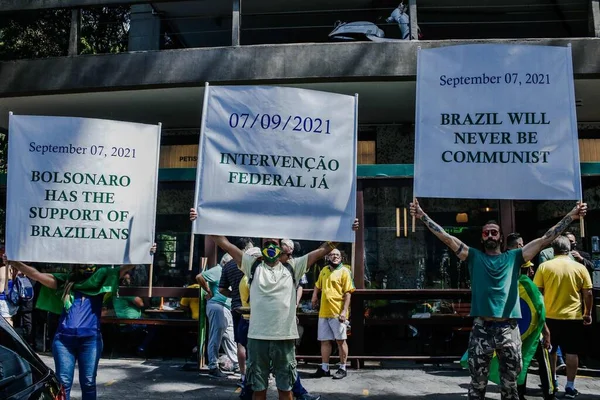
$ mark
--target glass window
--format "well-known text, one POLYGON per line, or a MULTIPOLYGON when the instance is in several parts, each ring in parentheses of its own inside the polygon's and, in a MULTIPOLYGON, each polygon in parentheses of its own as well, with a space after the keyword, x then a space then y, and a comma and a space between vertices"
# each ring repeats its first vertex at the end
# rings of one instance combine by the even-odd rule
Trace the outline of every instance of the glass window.
POLYGON ((28 347, 2 317, 0 317, 0 396, 3 398, 8 398, 27 389, 45 377, 47 370, 36 358, 28 347))
MULTIPOLYGON (((466 266, 438 239, 419 221, 415 222, 416 233, 412 233, 412 220, 408 208, 412 197, 413 179, 373 179, 363 181, 365 244, 365 284, 366 288, 413 289, 436 288, 441 289, 470 287, 469 276, 466 266)), ((480 229, 488 220, 499 220, 499 204, 497 200, 433 199, 420 199, 421 205, 430 217, 450 233, 471 246, 480 246, 480 229)))

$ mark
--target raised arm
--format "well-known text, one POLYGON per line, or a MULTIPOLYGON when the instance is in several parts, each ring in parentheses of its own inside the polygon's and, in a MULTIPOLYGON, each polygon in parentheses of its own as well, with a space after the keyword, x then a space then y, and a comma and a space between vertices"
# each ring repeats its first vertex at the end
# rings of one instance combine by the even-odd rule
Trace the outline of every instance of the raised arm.
MULTIPOLYGON (((328 254, 339 245, 339 242, 326 242, 322 244, 316 249, 312 251, 313 252, 308 253, 308 257, 307 262, 308 267, 312 266, 316 261, 324 257, 328 254)), ((352 230, 356 231, 359 227, 359 223, 358 219, 355 219, 352 226, 352 230)))
POLYGON ((523 257, 526 262, 531 260, 543 249, 549 245, 557 237, 575 220, 577 220, 585 215, 587 211, 587 204, 585 203, 577 202, 576 206, 558 223, 547 231, 543 236, 528 243, 522 248, 523 257))
POLYGON ((231 256, 238 266, 242 266, 243 251, 236 246, 229 242, 225 236, 218 236, 208 235, 208 237, 216 243, 220 248, 231 256))
POLYGON ((57 281, 53 275, 48 273, 42 273, 33 267, 27 265, 21 262, 17 261, 7 261, 5 256, 3 256, 6 265, 10 264, 25 275, 39 282, 43 285, 51 289, 57 289, 57 281))
MULTIPOLYGON (((242 264, 243 251, 236 246, 230 243, 225 236, 221 236, 207 235, 212 240, 223 250, 231 255, 233 259, 240 268, 242 264)), ((195 209, 191 207, 190 212, 190 220, 193 221, 197 218, 197 213, 195 209)))
POLYGON ((413 203, 410 203, 410 211, 411 215, 421 220, 430 231, 453 251, 458 257, 460 259, 464 261, 468 257, 469 247, 457 238, 449 234, 439 225, 429 218, 425 212, 421 208, 417 199, 415 199, 413 203))

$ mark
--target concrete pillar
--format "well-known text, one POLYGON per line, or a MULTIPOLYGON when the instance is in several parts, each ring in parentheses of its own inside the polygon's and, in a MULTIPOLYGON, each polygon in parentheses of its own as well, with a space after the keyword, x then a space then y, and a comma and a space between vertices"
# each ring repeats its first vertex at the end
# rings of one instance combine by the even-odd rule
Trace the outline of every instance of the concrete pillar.
POLYGON ((232 46, 239 46, 241 43, 240 33, 241 31, 241 6, 242 0, 233 0, 232 26, 232 46))
POLYGON ((161 21, 160 16, 155 13, 151 5, 132 5, 130 13, 130 24, 128 44, 128 51, 160 50, 161 26, 161 21))
POLYGON ((502 231, 505 239, 508 234, 516 231, 515 210, 514 201, 510 200, 499 200, 500 210, 500 223, 502 231))
POLYGON ((418 21, 417 16, 417 6, 416 1, 418 0, 409 0, 409 5, 410 27, 410 39, 413 40, 418 40, 418 29, 417 25, 418 21))
POLYGON ((590 0, 589 21, 590 34, 594 37, 600 37, 600 0, 590 0))
POLYGON ((73 9, 71 12, 71 17, 70 32, 69 41, 68 56, 74 56, 79 54, 80 29, 81 25, 81 13, 80 9, 73 9))

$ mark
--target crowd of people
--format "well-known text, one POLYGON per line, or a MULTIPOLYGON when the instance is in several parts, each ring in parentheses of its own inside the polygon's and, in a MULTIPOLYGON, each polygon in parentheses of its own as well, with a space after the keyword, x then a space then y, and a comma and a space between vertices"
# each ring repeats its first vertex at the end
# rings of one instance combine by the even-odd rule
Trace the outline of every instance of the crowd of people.
MULTIPOLYGON (((251 240, 245 239, 234 245, 225 236, 211 236, 211 238, 231 259, 222 270, 218 265, 198 275, 198 283, 208 294, 210 304, 214 299, 216 290, 224 298, 230 297, 232 305, 227 305, 227 301, 212 315, 207 304, 207 317, 219 326, 209 333, 208 351, 210 374, 216 377, 223 376, 216 361, 219 348, 225 341, 226 355, 237 363, 241 374, 242 398, 266 399, 269 376, 273 374, 280 399, 290 399, 294 397, 305 400, 317 399, 321 396, 311 395, 302 385, 296 369, 296 343, 299 338, 296 310, 302 295, 301 282, 306 280, 305 273, 317 260, 327 257, 328 267, 321 271, 312 300, 315 307, 319 301, 317 292, 321 291, 318 339, 321 343, 323 362, 314 377, 331 376, 335 379, 342 379, 347 375, 346 368, 348 349, 345 343, 350 296, 354 289, 350 271, 342 265, 341 254, 336 243, 327 242, 307 254, 297 258, 293 256, 295 244, 291 239, 263 238, 260 247, 255 247, 251 240), (329 360, 331 353, 330 341, 336 341, 340 350, 340 360, 337 371, 332 375, 329 371, 329 360), (233 351, 230 329, 234 331, 233 338, 238 347, 236 355, 233 351), (229 311, 233 306, 235 318, 229 311)), ((190 220, 197 219, 197 212, 191 208, 190 220)), ((356 220, 351 229, 357 229, 359 224, 356 220)))
POLYGON ((566 354, 567 381, 563 398, 575 398, 579 393, 575 387, 575 379, 583 335, 583 326, 591 324, 592 300, 592 284, 589 272, 582 260, 583 256, 572 247, 573 234, 564 232, 572 222, 586 216, 587 204, 580 202, 559 222, 539 238, 525 244, 518 234, 509 234, 510 246, 506 252, 502 251, 504 238, 500 225, 494 221, 487 222, 482 229, 481 241, 483 250, 470 247, 457 238, 449 234, 426 214, 416 199, 410 206, 411 214, 422 221, 429 230, 445 244, 462 260, 467 262, 472 284, 471 316, 475 317, 468 347, 468 365, 471 377, 468 393, 470 399, 484 399, 489 378, 491 361, 495 354, 498 358, 502 399, 524 399, 525 387, 518 388, 517 379, 523 369, 521 341, 518 320, 522 318, 519 297, 519 280, 523 274, 532 274, 531 261, 543 250, 542 261, 534 275, 534 282, 543 295, 546 319, 540 346, 550 351, 550 375, 553 382, 545 384, 544 399, 553 399, 559 388, 556 376, 557 352, 560 347, 566 354))
MULTIPOLYGON (((322 362, 312 377, 342 379, 347 376, 347 335, 351 295, 354 289, 351 271, 343 265, 338 243, 327 242, 304 255, 295 258, 293 250, 299 246, 290 239, 262 238, 259 247, 246 237, 233 244, 225 236, 210 236, 225 254, 218 264, 198 274, 195 286, 206 293, 206 312, 209 328, 207 348, 209 375, 216 378, 226 377, 219 363, 220 349, 224 350, 232 371, 240 373, 241 398, 265 399, 271 374, 280 399, 312 400, 321 398, 304 389, 296 367, 296 347, 302 330, 296 314, 302 295, 308 269, 319 260, 325 259, 328 265, 320 271, 311 300, 314 309, 319 309, 317 339, 320 343, 322 362), (329 368, 334 341, 340 361, 334 372, 329 368)), ((559 388, 556 372, 560 364, 557 353, 564 354, 567 380, 564 389, 564 398, 574 398, 579 394, 574 384, 585 335, 584 326, 591 324, 592 298, 590 270, 593 266, 588 253, 578 250, 574 234, 565 231, 570 224, 586 214, 587 205, 579 202, 564 218, 541 237, 526 244, 517 232, 504 237, 499 223, 490 220, 482 227, 481 248, 471 247, 446 232, 425 213, 415 199, 409 211, 461 259, 467 263, 472 283, 471 315, 474 319, 468 346, 468 366, 471 377, 468 393, 469 399, 484 399, 493 357, 497 358, 502 399, 524 399, 526 390, 527 362, 523 361, 521 335, 518 324, 522 316, 519 291, 525 280, 535 284, 531 295, 543 299, 542 323, 536 352, 545 399, 554 399, 559 388), (540 262, 536 269, 532 261, 539 255, 540 262)), ((60 314, 58 327, 51 346, 57 374, 69 397, 77 362, 83 400, 96 399, 96 374, 103 345, 100 324, 102 305, 108 295, 112 295, 115 312, 119 318, 138 319, 144 306, 143 298, 115 296, 118 286, 130 285, 132 264, 118 268, 77 265, 68 273, 45 273, 18 261, 8 261, 4 255, 4 265, 0 271, 0 287, 7 288, 0 296, 0 313, 10 322, 16 315, 20 325, 27 324, 27 314, 32 312, 34 295, 37 308, 60 314), (42 287, 38 294, 31 292, 35 281, 42 287)), ((181 307, 189 308, 194 318, 199 318, 199 299, 181 300, 181 307)), ((139 350, 143 352, 154 333, 144 328, 146 336, 139 350)), ((190 220, 197 218, 196 210, 190 209, 190 220)), ((349 229, 358 229, 358 220, 349 229)), ((26 327, 23 335, 31 334, 26 327)))

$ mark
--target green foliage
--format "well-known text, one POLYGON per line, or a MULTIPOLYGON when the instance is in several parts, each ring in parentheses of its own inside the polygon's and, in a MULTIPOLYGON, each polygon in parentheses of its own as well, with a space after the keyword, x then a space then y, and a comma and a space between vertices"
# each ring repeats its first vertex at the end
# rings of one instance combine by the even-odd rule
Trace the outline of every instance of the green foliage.
POLYGON ((81 54, 90 54, 117 53, 127 51, 129 26, 130 22, 128 6, 116 6, 114 7, 105 7, 82 10, 81 41, 81 54))
POLYGON ((0 132, 0 173, 6 173, 7 169, 7 161, 8 141, 8 136, 6 133, 0 132))
MULTIPOLYGON (((71 25, 71 11, 64 9, 44 10, 23 12, 0 15, 0 61, 64 56, 68 55, 70 29, 71 25)), ((82 9, 81 16, 80 41, 80 54, 118 53, 127 50, 129 23, 129 6, 116 6, 114 7, 102 7, 82 9)))
POLYGON ((40 58, 67 55, 70 24, 70 12, 66 10, 41 10, 34 12, 23 12, 5 15, 0 18, 0 60, 11 60, 29 58, 40 58))

